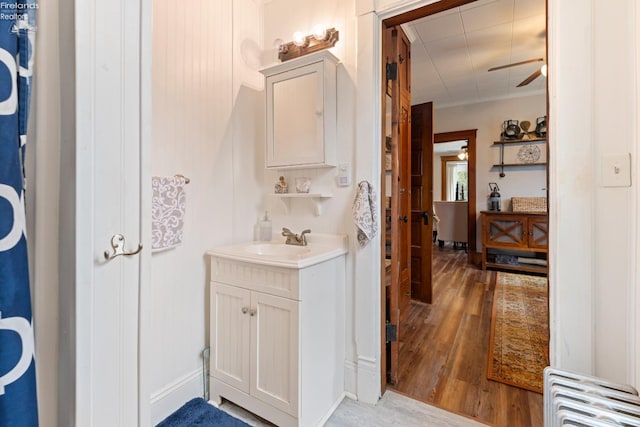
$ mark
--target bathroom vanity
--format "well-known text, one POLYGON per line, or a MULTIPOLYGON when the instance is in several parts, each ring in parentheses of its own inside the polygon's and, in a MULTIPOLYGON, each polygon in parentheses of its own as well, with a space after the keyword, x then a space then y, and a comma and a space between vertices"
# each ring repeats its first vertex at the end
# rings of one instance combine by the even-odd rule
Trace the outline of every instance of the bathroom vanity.
POLYGON ((210 370, 210 392, 213 404, 221 404, 222 397, 280 426, 313 426, 323 424, 339 404, 344 396, 345 326, 345 255, 347 251, 346 236, 311 235, 308 246, 285 245, 282 240, 276 243, 252 242, 209 250, 211 272, 210 293, 210 345, 211 349, 210 370))

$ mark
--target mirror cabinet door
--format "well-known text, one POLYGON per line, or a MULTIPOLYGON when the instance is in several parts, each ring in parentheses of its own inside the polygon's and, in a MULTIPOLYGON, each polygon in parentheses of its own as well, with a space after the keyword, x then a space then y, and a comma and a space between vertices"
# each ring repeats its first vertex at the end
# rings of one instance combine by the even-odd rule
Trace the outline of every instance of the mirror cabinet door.
POLYGON ((266 76, 266 167, 276 169, 326 167, 336 167, 336 151, 335 146, 337 114, 336 98, 338 58, 327 51, 322 51, 276 65, 260 71, 266 76))
POLYGON ((295 70, 287 76, 281 76, 277 79, 272 79, 273 107, 272 147, 268 155, 268 160, 274 165, 316 164, 324 162, 324 153, 322 141, 324 140, 323 127, 323 114, 322 71, 320 64, 313 64, 301 70, 295 70))

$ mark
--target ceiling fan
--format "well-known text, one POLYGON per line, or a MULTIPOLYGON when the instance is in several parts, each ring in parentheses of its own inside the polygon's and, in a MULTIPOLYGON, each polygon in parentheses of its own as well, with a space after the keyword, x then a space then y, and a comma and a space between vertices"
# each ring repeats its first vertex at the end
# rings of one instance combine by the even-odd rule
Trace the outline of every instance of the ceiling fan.
MULTIPOLYGON (((527 85, 533 81, 542 74, 546 76, 546 64, 544 64, 539 68, 519 84, 518 83, 517 87, 521 87, 527 85)), ((526 64, 536 62, 544 62, 544 58, 535 58, 529 60, 508 64, 494 67, 489 69, 488 72, 507 68, 526 64)))

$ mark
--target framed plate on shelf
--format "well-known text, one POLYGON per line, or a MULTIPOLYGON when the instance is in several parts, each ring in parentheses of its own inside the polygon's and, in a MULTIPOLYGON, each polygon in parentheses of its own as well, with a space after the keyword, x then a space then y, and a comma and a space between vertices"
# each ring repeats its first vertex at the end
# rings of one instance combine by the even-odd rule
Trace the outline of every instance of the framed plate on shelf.
POLYGON ((518 158, 521 162, 526 163, 533 163, 537 162, 540 158, 541 153, 540 149, 537 145, 529 144, 521 147, 518 152, 518 158))

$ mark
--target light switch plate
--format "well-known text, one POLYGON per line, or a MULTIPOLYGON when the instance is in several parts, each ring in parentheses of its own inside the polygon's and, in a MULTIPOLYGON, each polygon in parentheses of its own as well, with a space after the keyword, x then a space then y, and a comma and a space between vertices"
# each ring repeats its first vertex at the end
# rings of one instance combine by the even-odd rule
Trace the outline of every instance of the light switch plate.
POLYGON ((625 153, 623 154, 606 154, 601 157, 601 182, 602 187, 631 187, 631 158, 629 153, 625 153))
POLYGON ((337 177, 336 178, 338 187, 339 186, 348 186, 351 184, 350 173, 350 164, 346 163, 343 163, 338 165, 337 177))

